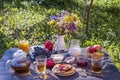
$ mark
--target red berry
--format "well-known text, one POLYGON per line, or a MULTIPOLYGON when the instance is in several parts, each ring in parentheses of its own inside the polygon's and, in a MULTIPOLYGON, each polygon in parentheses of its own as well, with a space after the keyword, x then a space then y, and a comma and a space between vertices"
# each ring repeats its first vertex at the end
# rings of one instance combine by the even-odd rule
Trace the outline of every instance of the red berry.
POLYGON ((66 65, 60 65, 59 69, 62 71, 63 69, 64 71, 65 66, 66 65))
POLYGON ((79 60, 78 62, 77 60, 77 65, 81 67, 86 67, 87 65, 87 61, 85 61, 79 60))
POLYGON ((92 53, 96 52, 96 49, 94 47, 90 46, 86 48, 86 49, 88 53, 92 53))
POLYGON ((51 40, 49 40, 44 43, 44 47, 50 51, 54 50, 53 49, 54 44, 53 43, 51 40))
POLYGON ((55 64, 53 59, 48 59, 46 64, 47 68, 53 68, 53 67, 55 64))
POLYGON ((93 53, 97 51, 96 50, 94 47, 91 47, 89 53, 93 53))
POLYGON ((92 46, 89 46, 86 48, 87 52, 90 52, 90 48, 92 48, 92 46))

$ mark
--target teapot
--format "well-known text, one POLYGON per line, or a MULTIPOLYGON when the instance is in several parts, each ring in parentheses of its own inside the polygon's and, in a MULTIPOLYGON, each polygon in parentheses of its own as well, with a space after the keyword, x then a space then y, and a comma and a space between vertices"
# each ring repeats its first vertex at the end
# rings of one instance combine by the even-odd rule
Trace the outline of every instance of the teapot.
POLYGON ((27 53, 22 50, 18 50, 14 53, 13 58, 12 60, 8 60, 6 63, 7 67, 8 67, 13 70, 15 74, 21 74, 25 75, 30 73, 29 67, 30 67, 31 62, 27 56, 27 53))

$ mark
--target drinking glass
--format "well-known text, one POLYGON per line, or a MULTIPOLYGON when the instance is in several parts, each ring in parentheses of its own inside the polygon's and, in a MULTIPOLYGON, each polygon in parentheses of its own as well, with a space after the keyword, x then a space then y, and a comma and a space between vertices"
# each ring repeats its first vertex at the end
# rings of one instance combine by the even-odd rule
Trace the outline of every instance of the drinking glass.
POLYGON ((29 55, 29 52, 30 46, 28 41, 26 40, 20 40, 19 43, 19 48, 28 53, 29 55))
POLYGON ((92 72, 97 73, 101 73, 102 71, 103 62, 102 59, 99 59, 91 58, 91 66, 92 72))
POLYGON ((43 77, 46 73, 46 66, 47 56, 43 55, 39 56, 36 57, 36 61, 35 64, 36 62, 35 66, 36 72, 37 72, 39 77, 38 78, 42 76, 43 77))
POLYGON ((77 65, 81 67, 82 68, 86 68, 88 64, 88 57, 85 55, 79 55, 81 56, 77 57, 77 65))

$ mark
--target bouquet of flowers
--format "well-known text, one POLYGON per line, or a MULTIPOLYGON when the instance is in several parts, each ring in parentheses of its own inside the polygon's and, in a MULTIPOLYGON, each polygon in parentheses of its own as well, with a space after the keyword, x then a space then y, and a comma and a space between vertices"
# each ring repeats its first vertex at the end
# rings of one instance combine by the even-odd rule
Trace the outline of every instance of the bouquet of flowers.
POLYGON ((81 26, 81 22, 76 14, 70 13, 67 11, 61 11, 61 13, 59 14, 54 15, 50 17, 50 22, 48 22, 49 25, 54 26, 55 26, 55 28, 57 32, 58 35, 63 35, 69 32, 69 33, 73 33, 77 31, 78 30, 78 26, 81 26))

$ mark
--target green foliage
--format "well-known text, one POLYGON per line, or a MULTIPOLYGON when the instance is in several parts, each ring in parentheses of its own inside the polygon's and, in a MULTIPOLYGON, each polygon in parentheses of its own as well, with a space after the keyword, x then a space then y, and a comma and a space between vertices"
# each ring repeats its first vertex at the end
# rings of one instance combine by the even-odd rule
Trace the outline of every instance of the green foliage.
MULTIPOLYGON (((39 44, 43 44, 44 42, 45 41, 49 39, 55 41, 56 41, 56 34, 54 34, 54 29, 50 27, 47 23, 49 21, 49 17, 61 11, 62 10, 66 10, 73 13, 78 14, 79 18, 81 18, 82 20, 83 12, 84 5, 83 4, 83 0, 1 0, 0 3, 0 48, 0 52, 1 54, 5 52, 8 49, 12 47, 17 47, 18 45, 18 41, 22 39, 26 39, 30 41, 31 45, 36 44, 35 42, 34 44, 35 39, 38 43, 39 44)), ((85 32, 85 28, 83 25, 83 28, 79 30, 80 38, 80 43, 81 47, 86 47, 90 45, 99 44, 103 46, 108 52, 118 68, 119 67, 120 70, 120 65, 117 63, 120 63, 120 21, 120 16, 119 18, 120 12, 120 1, 118 0, 94 0, 93 5, 90 16, 90 22, 89 31, 89 35, 87 36, 83 33, 85 32)), ((71 36, 70 35, 66 35, 65 39, 67 43, 67 46, 69 46, 71 36)))

